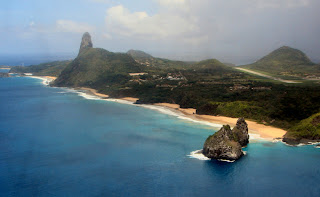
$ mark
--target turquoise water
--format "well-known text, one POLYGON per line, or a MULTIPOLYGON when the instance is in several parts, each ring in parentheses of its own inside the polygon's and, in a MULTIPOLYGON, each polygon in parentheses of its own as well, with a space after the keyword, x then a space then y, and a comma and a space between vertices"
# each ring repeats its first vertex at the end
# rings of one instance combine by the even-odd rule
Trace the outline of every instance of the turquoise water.
POLYGON ((0 73, 8 73, 10 69, 0 69, 0 73))
POLYGON ((206 137, 215 131, 209 126, 193 123, 146 108, 100 100, 88 100, 69 90, 60 88, 52 88, 42 85, 41 80, 37 79, 20 77, 0 78, 0 196, 209 196, 320 196, 320 150, 312 146, 290 147, 280 143, 263 142, 255 143, 250 143, 246 149, 247 155, 238 161, 233 163, 213 161, 204 161, 189 157, 190 152, 201 148, 206 137))

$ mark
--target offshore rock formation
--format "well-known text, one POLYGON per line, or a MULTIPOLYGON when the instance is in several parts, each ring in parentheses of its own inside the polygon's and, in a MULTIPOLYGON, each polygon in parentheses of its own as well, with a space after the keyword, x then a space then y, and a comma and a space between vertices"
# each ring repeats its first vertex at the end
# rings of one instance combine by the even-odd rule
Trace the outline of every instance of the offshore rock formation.
POLYGON ((234 135, 236 141, 238 141, 242 147, 247 145, 249 142, 248 126, 244 119, 245 118, 239 118, 237 122, 236 127, 234 127, 232 131, 234 135))
POLYGON ((9 77, 11 76, 7 73, 0 73, 0 78, 4 78, 9 77))
POLYGON ((242 147, 247 145, 249 143, 249 139, 247 123, 245 122, 244 118, 239 118, 236 127, 234 127, 232 131, 229 125, 224 125, 219 131, 212 135, 208 137, 204 144, 203 149, 203 153, 206 157, 221 160, 236 160, 240 158, 243 154, 242 147))
POLYGON ((80 47, 79 54, 81 54, 84 50, 88 48, 92 48, 93 46, 91 39, 91 37, 89 33, 87 32, 86 31, 83 35, 80 47))

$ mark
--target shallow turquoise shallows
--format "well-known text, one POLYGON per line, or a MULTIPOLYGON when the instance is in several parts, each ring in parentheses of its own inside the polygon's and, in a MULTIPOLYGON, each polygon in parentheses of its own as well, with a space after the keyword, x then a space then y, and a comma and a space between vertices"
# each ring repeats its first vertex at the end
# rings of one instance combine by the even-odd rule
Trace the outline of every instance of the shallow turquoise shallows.
POLYGON ((146 108, 108 101, 86 99, 67 89, 46 87, 39 79, 23 77, 14 77, 10 78, 0 78, 0 196, 282 196, 320 196, 320 150, 312 146, 290 147, 280 143, 263 142, 255 143, 250 143, 246 149, 247 155, 236 162, 232 163, 213 161, 204 161, 189 157, 190 152, 201 149, 206 137, 216 131, 208 126, 190 122, 146 108))

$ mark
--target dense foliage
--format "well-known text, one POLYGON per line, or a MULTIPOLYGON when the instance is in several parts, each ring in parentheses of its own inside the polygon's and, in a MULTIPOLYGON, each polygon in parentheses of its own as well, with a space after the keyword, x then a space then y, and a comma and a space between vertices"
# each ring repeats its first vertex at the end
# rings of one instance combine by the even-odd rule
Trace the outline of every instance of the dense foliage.
POLYGON ((69 60, 67 61, 57 61, 46 63, 41 64, 37 65, 25 66, 17 66, 11 67, 10 73, 33 73, 34 75, 43 76, 59 76, 63 69, 64 70, 65 69, 67 65, 71 63, 71 61, 69 60))
POLYGON ((290 129, 290 133, 289 131, 286 135, 286 137, 292 137, 300 139, 304 138, 307 139, 311 139, 316 140, 320 139, 320 113, 317 113, 303 120, 290 129))
MULTIPOLYGON (((57 79, 55 82, 55 85, 60 86, 87 86, 91 87, 94 85, 96 88, 101 82, 101 85, 108 85, 108 80, 103 83, 103 79, 106 79, 111 76, 115 76, 128 75, 129 72, 135 73, 141 71, 141 66, 135 62, 135 60, 130 56, 126 54, 122 53, 113 53, 103 49, 97 48, 89 48, 84 51, 70 64, 66 68, 57 79)), ((119 81, 123 80, 120 76, 119 81)))

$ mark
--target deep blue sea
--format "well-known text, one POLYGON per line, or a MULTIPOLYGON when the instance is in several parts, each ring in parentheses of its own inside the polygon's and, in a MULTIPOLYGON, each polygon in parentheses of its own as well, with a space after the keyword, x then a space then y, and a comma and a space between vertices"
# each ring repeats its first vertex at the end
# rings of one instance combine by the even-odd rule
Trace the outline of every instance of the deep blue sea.
POLYGON ((0 196, 161 196, 320 196, 320 150, 313 146, 289 147, 279 142, 275 143, 262 141, 249 144, 246 149, 247 155, 233 163, 199 160, 188 156, 191 151, 201 149, 205 139, 215 131, 212 127, 187 121, 146 108, 109 101, 85 99, 77 93, 66 89, 44 86, 41 80, 27 77, 13 77, 11 78, 0 78, 0 196))

